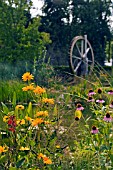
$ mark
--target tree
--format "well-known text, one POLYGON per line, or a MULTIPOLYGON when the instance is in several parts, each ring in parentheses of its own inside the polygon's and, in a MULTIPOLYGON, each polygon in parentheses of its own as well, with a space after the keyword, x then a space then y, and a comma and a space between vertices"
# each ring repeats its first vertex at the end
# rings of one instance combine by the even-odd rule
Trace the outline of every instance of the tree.
POLYGON ((50 37, 52 41, 52 43, 49 47, 48 45, 48 55, 51 55, 51 60, 52 64, 54 64, 59 65, 63 63, 66 64, 66 60, 65 59, 68 54, 68 50, 69 46, 70 37, 68 33, 69 31, 69 18, 70 20, 68 5, 69 7, 69 0, 44 0, 44 5, 42 9, 43 16, 42 14, 41 18, 41 22, 42 24, 39 30, 44 31, 50 33, 50 37))
MULTIPOLYGON (((109 18, 111 15, 111 10, 110 10, 113 5, 111 1, 112 0, 52 0, 44 0, 43 12, 42 21, 41 19, 42 24, 41 29, 46 32, 50 33, 52 41, 53 41, 52 46, 54 50, 55 54, 57 50, 65 52, 60 55, 60 59, 62 58, 65 62, 68 61, 68 56, 69 46, 71 41, 73 37, 80 35, 84 35, 87 34, 88 39, 90 42, 92 46, 94 51, 95 59, 97 61, 103 66, 104 62, 106 55, 105 56, 106 41, 107 39, 107 41, 111 39, 111 34, 109 22, 109 18), (70 15, 72 19, 72 23, 70 20, 70 15), (64 58, 61 56, 63 55, 65 56, 64 58)), ((57 55, 55 55, 56 59, 57 61, 57 55)))
POLYGON ((0 10, 0 58, 1 61, 9 61, 13 63, 17 61, 24 60, 28 60, 32 62, 35 60, 39 60, 44 55, 45 49, 45 45, 51 42, 51 41, 48 34, 44 32, 39 32, 38 29, 40 25, 40 18, 31 18, 30 9, 32 5, 32 1, 30 0, 29 1, 23 0, 2 0, 0 3, 1 3, 0 10))

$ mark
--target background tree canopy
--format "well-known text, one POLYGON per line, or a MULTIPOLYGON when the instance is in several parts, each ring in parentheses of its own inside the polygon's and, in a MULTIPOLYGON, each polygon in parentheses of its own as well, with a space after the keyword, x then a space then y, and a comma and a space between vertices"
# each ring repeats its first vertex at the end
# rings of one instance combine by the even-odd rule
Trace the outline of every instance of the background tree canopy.
POLYGON ((4 0, 0 1, 0 50, 0 60, 3 61, 9 61, 13 63, 17 61, 23 60, 27 60, 32 62, 35 60, 33 59, 39 60, 44 55, 45 51, 45 45, 51 42, 50 38, 48 33, 41 32, 41 34, 38 30, 38 29, 40 25, 40 19, 39 17, 33 18, 31 18, 30 9, 32 5, 32 1, 20 0, 13 0, 15 1, 7 0, 4 0))
POLYGON ((30 10, 32 6, 32 0, 0 0, 0 61, 4 62, 8 61, 14 63, 21 60, 26 60, 32 63, 35 61, 41 61, 45 54, 47 49, 47 56, 51 58, 50 62, 54 65, 68 65, 69 51, 71 41, 75 36, 87 34, 89 40, 93 48, 96 62, 97 60, 102 66, 106 57, 106 53, 104 52, 109 51, 109 47, 108 42, 112 40, 112 30, 110 24, 109 19, 112 14, 110 9, 113 7, 113 3, 109 0, 42 0, 44 3, 42 10, 42 14, 40 17, 39 15, 33 18, 31 17, 30 10), (107 44, 107 51, 106 49, 106 43, 107 44))
POLYGON ((59 65, 60 64, 67 64, 68 59, 68 55, 70 43, 73 37, 80 35, 84 35, 87 34, 89 40, 92 46, 94 51, 95 59, 97 61, 102 65, 104 64, 104 61, 106 57, 105 50, 107 41, 110 41, 112 38, 110 22, 111 10, 113 6, 113 3, 109 0, 44 0, 44 5, 42 9, 43 14, 41 22, 40 30, 43 31, 50 33, 50 34, 52 41, 52 45, 48 47, 48 55, 52 56, 51 62, 59 65))

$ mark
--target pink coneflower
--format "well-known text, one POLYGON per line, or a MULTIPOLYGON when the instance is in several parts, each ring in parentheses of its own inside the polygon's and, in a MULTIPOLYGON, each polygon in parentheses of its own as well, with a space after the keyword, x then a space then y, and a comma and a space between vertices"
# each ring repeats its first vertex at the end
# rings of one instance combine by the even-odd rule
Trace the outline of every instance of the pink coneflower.
POLYGON ((102 93, 102 89, 99 88, 97 91, 99 95, 100 94, 102 93))
POLYGON ((92 132, 92 134, 96 134, 100 131, 95 127, 97 126, 92 126, 91 134, 92 132))
POLYGON ((87 102, 94 102, 95 100, 90 96, 89 95, 87 102))
POLYGON ((112 118, 108 112, 105 117, 104 115, 104 119, 103 120, 107 122, 111 122, 112 120, 112 118))
POLYGON ((113 90, 109 90, 108 93, 108 94, 113 95, 113 90))
POLYGON ((112 103, 108 106, 111 108, 113 108, 113 101, 110 102, 112 103))
POLYGON ((105 101, 104 100, 100 98, 101 99, 97 99, 96 102, 99 103, 104 103, 105 101))
POLYGON ((84 110, 84 107, 79 103, 78 102, 76 110, 84 110))
POLYGON ((96 94, 91 88, 88 93, 88 96, 91 96, 96 94))

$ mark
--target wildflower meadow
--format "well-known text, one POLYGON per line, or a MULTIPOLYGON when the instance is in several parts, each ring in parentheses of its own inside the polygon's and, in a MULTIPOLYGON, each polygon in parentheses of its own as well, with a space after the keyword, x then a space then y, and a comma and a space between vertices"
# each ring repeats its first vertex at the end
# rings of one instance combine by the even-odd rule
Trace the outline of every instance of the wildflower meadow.
MULTIPOLYGON (((113 169, 113 98, 112 77, 107 73, 101 74, 99 78, 93 75, 93 79, 88 79, 82 78, 78 80, 76 77, 73 84, 60 82, 60 80, 55 77, 54 81, 48 87, 39 85, 35 80, 35 76, 29 72, 27 72, 22 75, 22 80, 17 83, 10 99, 9 103, 8 105, 6 100, 1 101, 0 120, 0 169, 3 170, 75 170, 104 170, 113 169), (109 86, 104 86, 102 82, 107 79, 109 86)), ((9 89, 14 87, 9 85, 9 89)))

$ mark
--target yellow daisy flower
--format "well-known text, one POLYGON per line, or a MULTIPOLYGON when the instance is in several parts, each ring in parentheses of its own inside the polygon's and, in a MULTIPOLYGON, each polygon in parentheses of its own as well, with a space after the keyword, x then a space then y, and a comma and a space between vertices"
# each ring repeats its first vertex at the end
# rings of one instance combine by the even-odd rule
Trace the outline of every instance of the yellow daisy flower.
POLYGON ((20 124, 21 125, 25 124, 25 120, 23 118, 22 120, 17 120, 16 122, 18 126, 20 124))
POLYGON ((60 145, 56 145, 56 148, 59 149, 60 147, 60 145))
POLYGON ((25 119, 28 121, 32 121, 33 119, 31 117, 25 116, 25 119))
POLYGON ((23 145, 19 150, 23 151, 27 150, 26 151, 31 149, 27 147, 23 147, 23 145))
POLYGON ((38 159, 44 158, 46 156, 44 154, 40 153, 39 152, 38 159))
POLYGON ((45 89, 40 87, 41 86, 37 86, 34 90, 33 92, 36 94, 40 94, 39 95, 46 92, 46 90, 45 89))
POLYGON ((23 81, 27 81, 35 79, 33 78, 35 77, 31 74, 30 73, 30 72, 27 72, 23 74, 22 79, 23 81))
POLYGON ((30 91, 34 90, 34 88, 33 83, 28 86, 22 88, 23 91, 29 91, 32 90, 30 91))
POLYGON ((47 103, 54 104, 54 99, 43 98, 42 101, 42 102, 47 103))
POLYGON ((7 122, 9 118, 9 116, 4 116, 3 118, 3 122, 7 122))
POLYGON ((6 147, 2 146, 0 146, 0 153, 6 152, 7 151, 6 147))
POLYGON ((36 126, 44 122, 42 118, 37 118, 33 120, 32 121, 32 126, 36 126))
POLYGON ((41 111, 37 112, 35 116, 38 116, 36 117, 42 116, 47 117, 48 116, 48 112, 46 111, 41 111))
POLYGON ((18 110, 24 110, 24 106, 22 105, 17 105, 16 108, 18 110))

